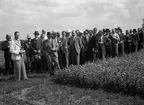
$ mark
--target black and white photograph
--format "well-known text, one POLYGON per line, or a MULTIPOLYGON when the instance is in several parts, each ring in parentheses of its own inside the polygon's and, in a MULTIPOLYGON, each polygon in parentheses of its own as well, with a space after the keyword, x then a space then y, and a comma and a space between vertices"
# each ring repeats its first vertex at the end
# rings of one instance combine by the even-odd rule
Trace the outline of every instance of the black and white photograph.
POLYGON ((144 105, 144 0, 0 0, 0 105, 144 105))

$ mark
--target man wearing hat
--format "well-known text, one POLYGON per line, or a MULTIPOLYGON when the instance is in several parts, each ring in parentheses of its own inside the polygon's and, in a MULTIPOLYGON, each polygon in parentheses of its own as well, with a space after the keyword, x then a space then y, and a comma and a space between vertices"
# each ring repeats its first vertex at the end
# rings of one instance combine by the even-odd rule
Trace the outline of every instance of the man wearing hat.
POLYGON ((14 73, 13 72, 13 63, 11 59, 10 46, 11 40, 11 36, 7 34, 6 37, 6 42, 5 40, 2 44, 2 50, 4 51, 5 65, 5 69, 4 73, 5 75, 10 74, 14 73))
POLYGON ((42 41, 46 40, 46 32, 43 28, 42 31, 42 32, 40 37, 42 41))
POLYGON ((112 57, 112 40, 110 38, 110 30, 108 29, 105 30, 104 42, 106 53, 106 57, 112 57))
POLYGON ((33 41, 31 41, 32 47, 32 54, 34 61, 33 62, 33 66, 34 68, 33 69, 37 71, 35 72, 41 72, 41 67, 42 69, 41 65, 42 67, 41 62, 41 55, 40 57, 41 53, 41 46, 42 48, 41 39, 39 37, 39 33, 40 32, 36 31, 34 33, 35 38, 31 40, 33 41))
POLYGON ((32 48, 31 39, 31 35, 29 34, 27 34, 27 39, 24 45, 24 48, 26 52, 26 60, 27 60, 26 64, 26 68, 28 71, 29 73, 31 71, 32 67, 32 60, 33 62, 32 55, 32 48))
POLYGON ((140 39, 139 37, 136 29, 133 29, 132 41, 134 46, 134 51, 138 52, 136 51, 138 51, 138 43, 140 39))
POLYGON ((96 61, 96 59, 98 56, 98 41, 97 32, 97 28, 94 28, 93 31, 92 35, 89 46, 90 48, 91 53, 92 57, 92 61, 96 61))
POLYGON ((47 35, 48 39, 44 40, 42 47, 42 48, 41 52, 44 57, 43 62, 46 62, 44 63, 45 65, 45 70, 49 73, 51 74, 49 75, 53 75, 53 68, 52 63, 52 59, 51 55, 53 54, 51 40, 52 40, 52 36, 50 32, 47 32, 47 35))

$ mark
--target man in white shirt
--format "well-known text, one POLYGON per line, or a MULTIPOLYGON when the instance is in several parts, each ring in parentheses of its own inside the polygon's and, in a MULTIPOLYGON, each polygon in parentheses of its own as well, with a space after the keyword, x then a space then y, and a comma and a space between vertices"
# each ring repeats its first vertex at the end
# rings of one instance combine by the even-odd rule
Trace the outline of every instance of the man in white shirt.
POLYGON ((25 66, 23 55, 25 52, 25 51, 21 49, 21 41, 19 39, 20 34, 17 30, 14 34, 14 40, 11 42, 10 49, 11 54, 14 65, 14 71, 15 79, 18 81, 22 80, 21 79, 21 73, 22 75, 22 79, 25 80, 27 79, 26 71, 25 66))

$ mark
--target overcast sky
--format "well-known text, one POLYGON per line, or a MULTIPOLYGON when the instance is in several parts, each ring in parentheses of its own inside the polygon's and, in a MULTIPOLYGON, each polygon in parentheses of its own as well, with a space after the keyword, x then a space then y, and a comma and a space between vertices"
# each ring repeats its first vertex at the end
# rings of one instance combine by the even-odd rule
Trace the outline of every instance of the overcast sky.
POLYGON ((78 29, 83 30, 87 28, 91 28, 96 27, 100 29, 107 27, 112 28, 119 26, 123 28, 123 29, 136 28, 141 26, 142 22, 142 17, 144 17, 144 0, 0 0, 0 40, 4 39, 6 34, 10 34, 13 35, 14 31, 18 30, 21 34, 21 38, 25 38, 27 33, 31 33, 32 35, 35 30, 41 31, 40 30, 44 29, 48 31, 55 30, 60 30, 58 31, 69 29, 78 29))

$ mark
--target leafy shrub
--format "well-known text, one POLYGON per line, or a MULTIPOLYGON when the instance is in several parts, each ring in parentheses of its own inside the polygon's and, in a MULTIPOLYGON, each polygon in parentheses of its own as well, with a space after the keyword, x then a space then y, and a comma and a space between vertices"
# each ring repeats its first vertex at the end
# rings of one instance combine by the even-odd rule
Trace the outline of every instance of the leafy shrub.
POLYGON ((143 57, 144 49, 143 51, 129 55, 124 55, 121 57, 111 58, 107 60, 99 60, 95 63, 88 63, 84 65, 80 66, 72 66, 56 72, 55 76, 55 80, 60 83, 71 84, 75 85, 84 86, 84 85, 91 88, 102 88, 110 90, 115 90, 116 92, 125 91, 123 92, 134 93, 139 93, 144 92, 144 55, 143 57))

